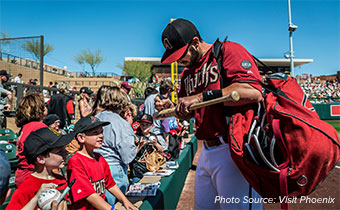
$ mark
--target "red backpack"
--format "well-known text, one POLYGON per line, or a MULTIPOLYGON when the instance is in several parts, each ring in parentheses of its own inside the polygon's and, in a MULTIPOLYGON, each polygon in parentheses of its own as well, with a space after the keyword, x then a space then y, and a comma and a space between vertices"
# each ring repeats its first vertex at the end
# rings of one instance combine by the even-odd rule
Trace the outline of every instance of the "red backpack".
MULTIPOLYGON (((275 201, 282 202, 281 208, 288 208, 287 201, 285 198, 295 196, 297 197, 309 194, 323 181, 329 172, 333 169, 340 158, 340 148, 338 134, 334 127, 327 123, 321 120, 310 102, 297 82, 294 78, 282 73, 274 73, 266 77, 266 84, 261 84, 265 90, 263 102, 258 104, 257 108, 249 109, 235 108, 228 125, 230 153, 233 160, 245 178, 254 189, 262 196, 268 198, 275 198, 275 201)), ((220 47, 214 46, 213 52, 220 66, 221 60, 219 55, 222 43, 218 41, 220 47)))

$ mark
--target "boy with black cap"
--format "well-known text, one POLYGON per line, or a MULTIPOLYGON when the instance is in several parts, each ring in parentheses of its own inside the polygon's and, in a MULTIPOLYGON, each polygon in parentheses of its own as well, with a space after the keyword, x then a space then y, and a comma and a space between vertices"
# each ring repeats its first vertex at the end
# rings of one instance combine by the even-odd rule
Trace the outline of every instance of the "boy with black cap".
POLYGON ((157 137, 153 132, 152 134, 153 123, 153 119, 151 115, 147 114, 143 114, 138 121, 140 125, 139 129, 137 131, 136 135, 138 139, 138 142, 136 142, 138 148, 138 152, 135 158, 131 164, 132 183, 136 183, 137 182, 142 178, 144 173, 148 171, 146 167, 146 163, 145 162, 149 154, 151 154, 155 149, 159 152, 163 152, 163 148, 159 143, 157 137))
MULTIPOLYGON (((66 179, 60 175, 53 173, 53 169, 62 169, 65 165, 65 160, 66 156, 65 145, 69 143, 73 138, 75 134, 57 135, 48 128, 45 127, 32 132, 27 138, 24 144, 24 152, 28 162, 35 165, 35 168, 33 172, 15 191, 7 208, 8 209, 37 209, 37 203, 39 195, 44 191, 51 188, 55 188, 60 191, 66 189, 66 179)), ((63 200, 59 207, 64 208, 67 203, 63 200)))
POLYGON ((143 144, 148 142, 152 143, 159 152, 161 152, 165 149, 159 143, 157 137, 153 132, 152 134, 153 123, 153 119, 151 115, 147 114, 143 114, 138 121, 140 125, 139 129, 136 134, 139 140, 139 144, 143 144))
POLYGON ((80 150, 73 155, 68 162, 67 173, 70 181, 77 177, 77 180, 71 189, 72 209, 110 209, 113 207, 105 201, 105 189, 106 189, 120 200, 126 209, 137 209, 124 195, 116 184, 111 175, 109 166, 103 157, 98 153, 93 152, 94 149, 102 147, 103 139, 104 141, 103 130, 103 126, 109 125, 109 122, 101 122, 99 119, 92 116, 88 116, 79 120, 75 125, 76 138, 80 145, 80 150))

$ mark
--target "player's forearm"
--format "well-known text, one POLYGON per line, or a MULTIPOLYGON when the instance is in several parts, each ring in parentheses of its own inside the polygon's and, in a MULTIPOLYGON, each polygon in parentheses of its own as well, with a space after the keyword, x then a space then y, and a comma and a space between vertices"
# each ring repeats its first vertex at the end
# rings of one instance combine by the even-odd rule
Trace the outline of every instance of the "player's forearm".
POLYGON ((94 193, 90 195, 85 199, 96 209, 110 210, 113 207, 109 204, 101 197, 96 193, 94 193))
POLYGON ((232 91, 236 91, 238 92, 240 96, 240 100, 236 102, 232 101, 225 102, 224 105, 225 106, 239 106, 252 103, 261 101, 262 99, 262 95, 260 91, 250 85, 246 83, 234 83, 229 86, 223 89, 222 90, 223 96, 231 94, 232 91))

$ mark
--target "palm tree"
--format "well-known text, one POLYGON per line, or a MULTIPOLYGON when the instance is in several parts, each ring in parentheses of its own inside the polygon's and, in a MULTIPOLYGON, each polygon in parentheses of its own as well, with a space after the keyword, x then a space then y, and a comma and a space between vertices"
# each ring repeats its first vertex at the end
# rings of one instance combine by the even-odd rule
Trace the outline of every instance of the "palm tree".
MULTIPOLYGON (((36 60, 40 60, 40 41, 38 40, 26 40, 24 44, 21 45, 22 48, 26 51, 32 54, 32 55, 36 60)), ((54 47, 51 45, 46 43, 45 45, 44 43, 44 51, 43 56, 44 56, 54 50, 54 47)))

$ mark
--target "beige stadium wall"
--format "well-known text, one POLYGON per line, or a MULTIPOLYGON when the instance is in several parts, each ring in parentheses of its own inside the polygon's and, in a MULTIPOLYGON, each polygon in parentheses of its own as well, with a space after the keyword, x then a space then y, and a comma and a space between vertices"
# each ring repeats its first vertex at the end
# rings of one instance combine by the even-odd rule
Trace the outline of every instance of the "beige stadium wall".
POLYGON ((85 86, 91 88, 95 93, 102 85, 106 85, 115 86, 120 84, 120 81, 112 78, 113 77, 105 78, 85 78, 87 77, 79 78, 69 78, 65 77, 65 78, 60 80, 58 79, 53 80, 53 81, 57 81, 58 83, 64 81, 69 83, 69 85, 71 88, 76 87, 79 92, 79 90, 80 88, 85 86))
MULTIPOLYGON (((86 78, 82 77, 80 78, 74 77, 76 78, 71 78, 55 73, 44 71, 44 86, 48 86, 50 81, 59 83, 63 81, 64 82, 68 82, 71 88, 73 87, 77 87, 77 90, 84 86, 91 88, 93 91, 97 91, 101 85, 119 85, 120 81, 111 77, 105 78, 86 78)), ((12 76, 12 78, 16 77, 20 73, 22 73, 22 80, 26 83, 31 79, 36 79, 40 80, 40 70, 23 66, 0 60, 0 68, 8 71, 12 76)))
MULTIPOLYGON (((26 84, 29 80, 30 79, 38 79, 39 82, 40 78, 40 70, 19 65, 10 63, 5 61, 1 61, 0 59, 0 69, 3 70, 3 69, 8 71, 12 76, 12 78, 14 78, 20 73, 22 73, 22 79, 26 84)), ((60 75, 44 71, 44 85, 42 86, 47 86, 49 81, 53 81, 57 80, 61 81, 66 79, 67 77, 60 75)))
MULTIPOLYGON (((70 88, 77 87, 78 92, 81 87, 85 86, 91 88, 95 93, 99 88, 100 86, 105 85, 118 85, 122 82, 118 80, 111 77, 107 78, 70 78, 56 73, 52 73, 44 71, 44 86, 48 86, 50 81, 55 82, 55 81, 59 83, 63 81, 64 82, 69 82, 70 88)), ((40 80, 40 69, 31 68, 20 65, 15 64, 1 60, 0 61, 0 70, 7 70, 12 76, 12 78, 16 77, 20 73, 22 73, 22 80, 26 83, 31 79, 36 79, 40 80)), ((19 128, 16 127, 15 122, 15 117, 11 117, 7 119, 7 128, 11 129, 15 132, 19 132, 19 128)), ((76 120, 80 119, 79 118, 79 113, 77 99, 76 102, 76 120)), ((13 102, 15 104, 15 97, 13 102)))

